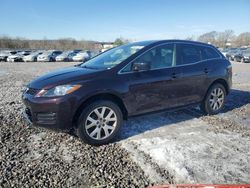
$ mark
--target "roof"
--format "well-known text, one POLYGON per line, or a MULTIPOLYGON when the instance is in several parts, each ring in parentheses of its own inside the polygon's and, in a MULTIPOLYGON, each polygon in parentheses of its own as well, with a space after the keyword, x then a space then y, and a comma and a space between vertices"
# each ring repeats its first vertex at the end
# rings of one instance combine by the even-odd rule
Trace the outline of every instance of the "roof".
POLYGON ((206 43, 195 41, 185 40, 173 39, 169 39, 167 40, 157 40, 143 41, 140 42, 151 42, 151 44, 155 44, 159 43, 159 44, 163 43, 172 42, 179 42, 183 43, 181 42, 186 43, 197 44, 202 45, 211 46, 215 47, 213 45, 206 43))

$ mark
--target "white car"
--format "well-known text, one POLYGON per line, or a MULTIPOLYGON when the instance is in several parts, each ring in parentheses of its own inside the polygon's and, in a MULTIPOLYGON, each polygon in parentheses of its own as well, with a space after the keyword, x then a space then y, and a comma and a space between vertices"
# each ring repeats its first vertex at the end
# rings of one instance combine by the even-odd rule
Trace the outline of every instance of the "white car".
POLYGON ((17 53, 19 52, 17 51, 13 50, 15 51, 3 50, 5 51, 1 51, 0 54, 0 61, 5 61, 6 62, 8 57, 17 53))
POLYGON ((55 61, 55 58, 63 52, 61 51, 54 50, 50 50, 48 51, 47 51, 37 57, 37 61, 40 62, 48 62, 55 61))
POLYGON ((74 55, 72 59, 74 60, 72 61, 79 61, 84 62, 90 59, 91 58, 91 54, 90 51, 84 51, 86 52, 81 52, 77 53, 75 56, 74 55))
POLYGON ((23 57, 24 57, 30 54, 31 51, 23 51, 19 52, 13 55, 8 56, 7 61, 8 62, 22 62, 23 61, 23 57))
POLYGON ((37 57, 43 53, 44 52, 38 51, 36 52, 34 52, 29 55, 23 57, 23 61, 26 62, 36 62, 37 61, 37 57))

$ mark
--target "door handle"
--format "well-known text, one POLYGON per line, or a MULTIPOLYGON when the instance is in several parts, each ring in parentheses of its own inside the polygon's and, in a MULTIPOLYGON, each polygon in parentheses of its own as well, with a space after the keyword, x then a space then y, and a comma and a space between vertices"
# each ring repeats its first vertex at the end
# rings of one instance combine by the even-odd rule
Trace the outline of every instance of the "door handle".
POLYGON ((181 77, 181 73, 177 74, 178 73, 172 73, 171 81, 172 80, 176 79, 180 77, 181 77))
POLYGON ((207 68, 205 68, 204 71, 205 74, 208 74, 209 73, 209 69, 207 68))

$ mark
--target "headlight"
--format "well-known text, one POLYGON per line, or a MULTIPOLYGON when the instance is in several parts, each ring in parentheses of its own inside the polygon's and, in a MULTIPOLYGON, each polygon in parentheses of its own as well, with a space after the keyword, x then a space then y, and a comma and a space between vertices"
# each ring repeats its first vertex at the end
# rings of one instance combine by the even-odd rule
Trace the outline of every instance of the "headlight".
POLYGON ((48 97, 63 96, 67 94, 69 94, 77 90, 82 86, 80 85, 60 85, 58 86, 57 86, 48 90, 42 90, 36 94, 36 97, 48 97))

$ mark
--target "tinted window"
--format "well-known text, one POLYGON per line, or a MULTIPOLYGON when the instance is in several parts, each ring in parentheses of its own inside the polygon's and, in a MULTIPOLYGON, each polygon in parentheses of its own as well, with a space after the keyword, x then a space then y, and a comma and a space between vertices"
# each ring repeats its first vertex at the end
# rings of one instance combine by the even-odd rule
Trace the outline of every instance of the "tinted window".
POLYGON ((150 64, 151 70, 154 69, 170 67, 173 65, 174 55, 174 45, 172 44, 166 44, 168 45, 164 45, 157 47, 156 47, 150 50, 138 58, 136 61, 143 62, 149 62, 150 64))
POLYGON ((203 57, 203 59, 207 59, 218 58, 221 56, 213 49, 208 47, 202 47, 203 57))
POLYGON ((116 66, 121 63, 132 55, 151 43, 152 42, 146 41, 148 42, 138 42, 122 45, 109 50, 91 59, 85 63, 81 65, 82 67, 94 69, 111 69, 111 68, 116 66))
POLYGON ((197 62, 201 60, 201 53, 200 48, 194 45, 190 44, 178 44, 177 47, 177 65, 182 65, 189 64, 197 62))

